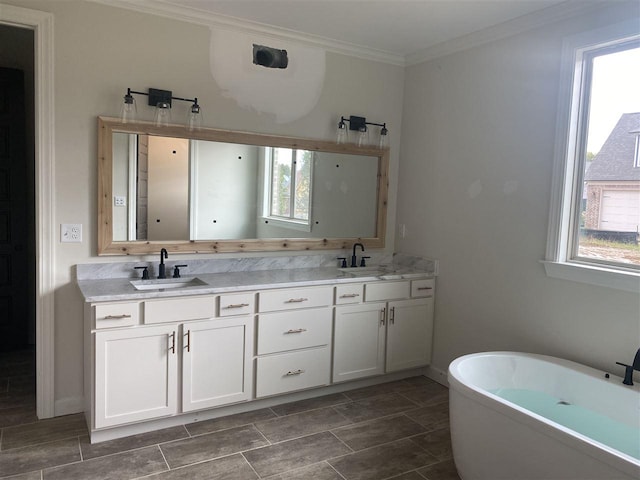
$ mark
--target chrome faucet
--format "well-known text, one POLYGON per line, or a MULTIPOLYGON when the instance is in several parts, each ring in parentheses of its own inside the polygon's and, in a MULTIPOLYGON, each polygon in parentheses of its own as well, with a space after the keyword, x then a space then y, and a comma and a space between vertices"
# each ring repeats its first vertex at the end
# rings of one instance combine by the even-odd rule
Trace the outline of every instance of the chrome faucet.
POLYGON ((616 364, 620 365, 625 367, 625 373, 624 377, 623 384, 628 385, 633 385, 633 371, 636 370, 640 371, 640 349, 638 349, 634 358, 632 365, 628 365, 620 362, 616 362, 616 364))
POLYGON ((359 245, 364 253, 365 249, 362 243, 355 243, 353 246, 353 251, 351 259, 351 267, 357 267, 357 263, 356 248, 359 245))
POLYGON ((158 279, 165 279, 166 277, 164 259, 168 258, 168 253, 166 249, 162 248, 160 252, 160 262, 158 270, 158 279))

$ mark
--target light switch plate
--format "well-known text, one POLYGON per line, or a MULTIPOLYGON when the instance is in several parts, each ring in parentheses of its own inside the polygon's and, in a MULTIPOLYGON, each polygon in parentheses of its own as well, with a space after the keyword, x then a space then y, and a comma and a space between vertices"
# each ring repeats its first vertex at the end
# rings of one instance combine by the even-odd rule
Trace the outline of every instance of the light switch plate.
POLYGON ((82 224, 61 224, 61 237, 60 241, 64 243, 82 243, 82 224))

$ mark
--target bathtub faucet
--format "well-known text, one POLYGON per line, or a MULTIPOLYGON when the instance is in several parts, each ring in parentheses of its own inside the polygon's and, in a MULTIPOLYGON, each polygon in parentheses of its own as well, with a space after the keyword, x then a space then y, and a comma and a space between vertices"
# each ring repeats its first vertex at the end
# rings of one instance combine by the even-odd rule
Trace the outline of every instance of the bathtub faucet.
POLYGON ((638 349, 633 361, 632 365, 628 365, 623 363, 617 362, 615 363, 625 367, 625 374, 623 384, 628 385, 633 385, 633 371, 636 370, 640 371, 640 349, 638 349))

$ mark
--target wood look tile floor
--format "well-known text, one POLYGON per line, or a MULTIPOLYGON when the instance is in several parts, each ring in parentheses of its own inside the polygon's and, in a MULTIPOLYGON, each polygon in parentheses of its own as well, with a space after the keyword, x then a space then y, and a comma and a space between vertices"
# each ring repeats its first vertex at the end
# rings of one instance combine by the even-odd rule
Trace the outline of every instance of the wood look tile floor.
POLYGON ((90 445, 83 416, 79 414, 36 421, 31 379, 17 380, 0 367, 0 478, 19 480, 101 480, 114 479, 255 480, 259 479, 286 480, 459 480, 452 459, 448 419, 448 390, 423 376, 321 397, 100 443, 90 445))

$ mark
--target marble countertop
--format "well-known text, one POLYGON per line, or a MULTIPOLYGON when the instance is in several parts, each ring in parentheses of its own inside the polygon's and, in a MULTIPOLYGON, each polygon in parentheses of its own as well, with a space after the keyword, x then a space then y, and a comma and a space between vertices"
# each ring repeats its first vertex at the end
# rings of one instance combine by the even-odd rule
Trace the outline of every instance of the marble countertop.
POLYGON ((195 275, 186 275, 178 279, 168 278, 164 280, 153 279, 144 281, 128 278, 92 279, 78 280, 78 286, 86 302, 133 300, 235 292, 281 288, 362 282, 425 278, 433 278, 432 273, 407 267, 389 266, 374 266, 363 268, 306 268, 215 273, 203 273, 195 275), (165 288, 138 290, 132 282, 148 285, 161 282, 168 284, 175 282, 187 282, 195 278, 204 283, 178 288, 165 288))

